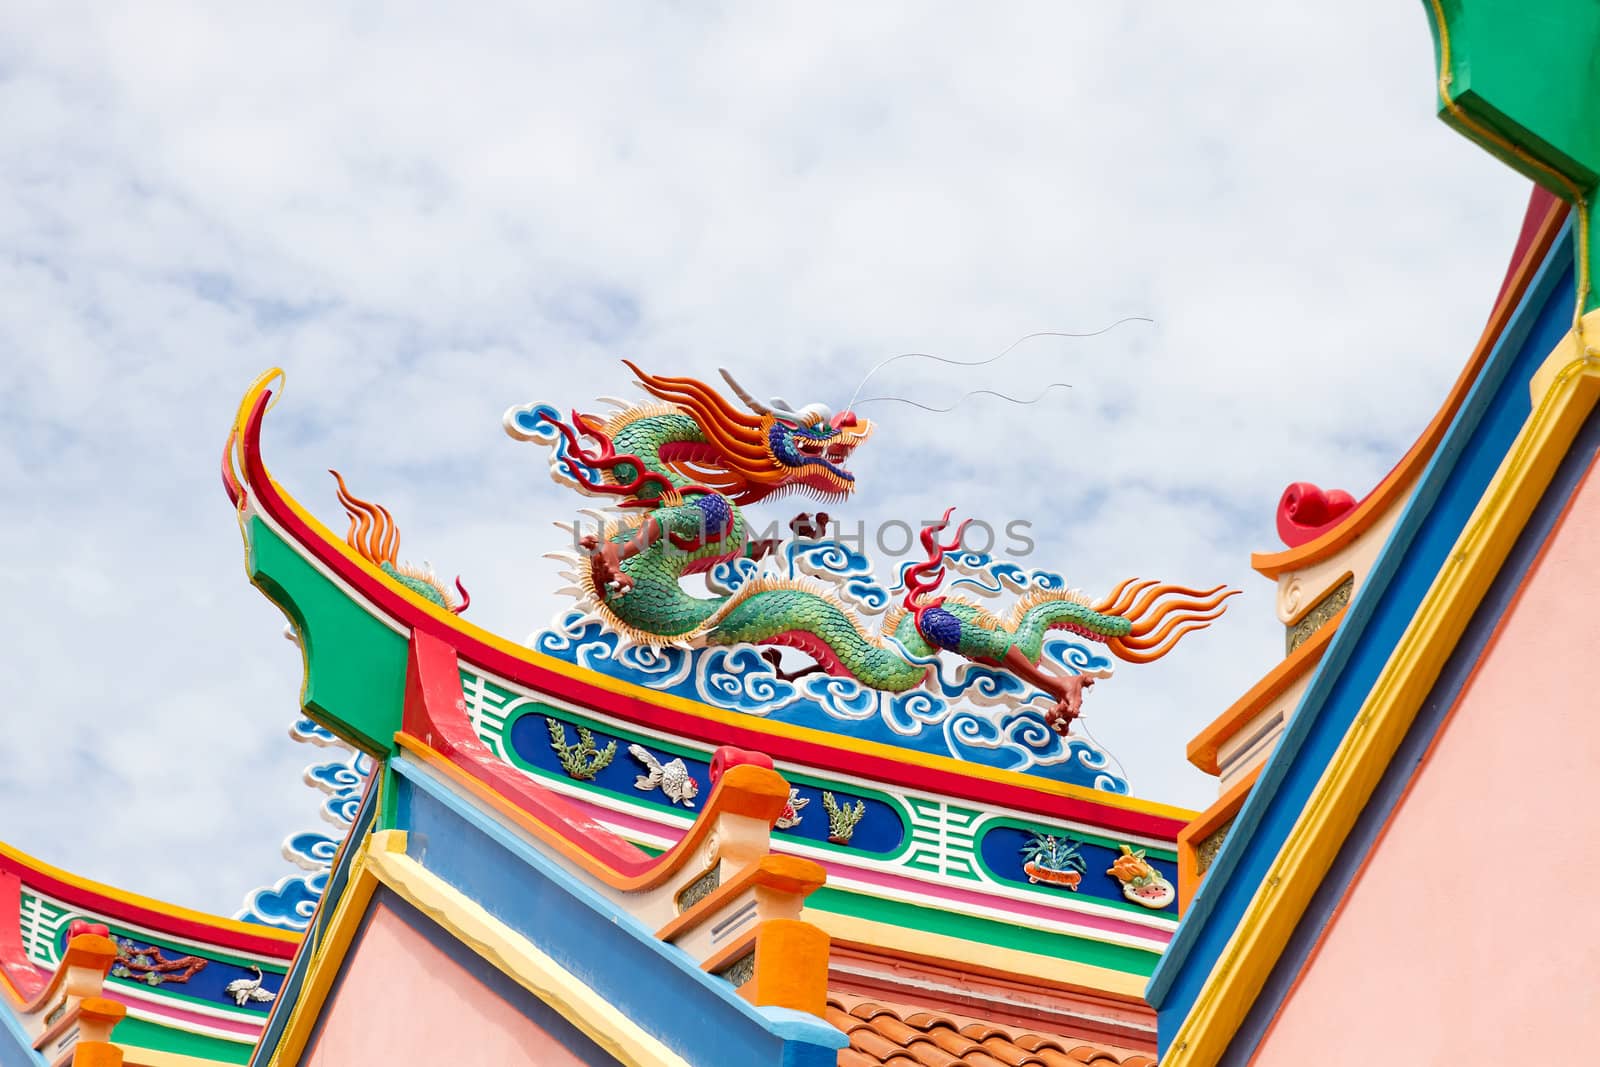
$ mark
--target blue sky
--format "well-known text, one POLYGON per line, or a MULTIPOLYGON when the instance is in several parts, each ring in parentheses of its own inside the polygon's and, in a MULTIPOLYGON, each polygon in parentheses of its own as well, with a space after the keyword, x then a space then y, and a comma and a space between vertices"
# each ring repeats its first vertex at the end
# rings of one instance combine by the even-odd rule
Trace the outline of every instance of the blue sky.
POLYGON ((548 484, 540 457, 499 430, 507 406, 628 392, 623 356, 661 373, 710 375, 728 365, 757 393, 841 403, 868 367, 903 350, 979 360, 1033 330, 1090 331, 1126 315, 1154 318, 1094 339, 1037 339, 981 372, 901 360, 871 385, 939 406, 979 386, 1028 395, 1056 379, 1074 386, 1027 410, 978 399, 945 417, 885 403, 869 411, 880 430, 855 463, 863 489, 847 515, 868 522, 944 511, 1034 523, 1040 564, 1096 591, 1131 573, 1245 589, 1224 621, 1157 665, 1126 669, 1091 695, 1088 721, 1145 797, 1203 807, 1215 784, 1183 762, 1185 742, 1282 656, 1272 585, 1248 569, 1249 552, 1277 548, 1272 511, 1284 484, 1303 479, 1364 494, 1423 428, 1482 328, 1514 238, 1527 186, 1432 117, 1431 48, 1421 7, 1361 0, 1315 18, 1285 5, 1012 5, 979 15, 961 6, 476 5, 470 14, 415 5, 279 4, 221 15, 200 5, 6 4, 0 17, 0 521, 1 679, 13 756, 0 771, 0 837, 57 865, 182 903, 231 913, 248 889, 286 874, 278 842, 314 822, 318 798, 299 778, 318 753, 288 741, 301 670, 278 613, 244 581, 238 533, 217 481, 217 457, 239 393, 261 369, 284 366, 289 383, 266 440, 275 474, 324 518, 339 516, 326 467, 398 516, 405 555, 467 580, 477 621, 515 638, 540 628, 559 607, 551 550, 577 499, 548 484))

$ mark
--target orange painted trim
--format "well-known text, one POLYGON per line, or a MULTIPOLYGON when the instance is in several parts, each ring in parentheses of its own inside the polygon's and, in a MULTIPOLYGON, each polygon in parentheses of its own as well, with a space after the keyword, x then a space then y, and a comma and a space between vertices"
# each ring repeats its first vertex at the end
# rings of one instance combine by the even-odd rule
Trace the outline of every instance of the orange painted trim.
POLYGON ((756 953, 754 979, 742 990, 757 1007, 775 1006, 822 1016, 826 1007, 830 939, 824 931, 810 923, 794 919, 770 919, 757 926, 755 939, 756 953))
POLYGON ((1270 580, 1328 558, 1352 543, 1403 497, 1429 462, 1480 372, 1488 356, 1565 221, 1569 207, 1564 201, 1556 201, 1549 209, 1533 243, 1502 294, 1472 354, 1444 402, 1415 444, 1372 492, 1347 514, 1345 521, 1303 545, 1277 552, 1252 554, 1251 566, 1270 580))
POLYGON ((31 1000, 15 1008, 17 1015, 29 1015, 43 1010, 68 991, 65 987, 76 971, 98 971, 102 978, 108 973, 118 955, 118 949, 110 939, 96 934, 80 934, 69 941, 61 960, 48 985, 31 1000))
POLYGON ((80 1041, 74 1048, 71 1067, 121 1067, 124 1063, 124 1054, 121 1047, 109 1042, 93 1041, 80 1041))
MULTIPOLYGON (((712 954, 702 962, 701 969, 707 973, 715 973, 727 967, 736 960, 752 951, 755 940, 755 931, 752 929, 737 939, 712 954)), ((748 987, 750 983, 746 983, 741 990, 748 987)))
POLYGON ((424 742, 406 733, 397 733, 395 742, 419 763, 468 794, 611 888, 627 893, 654 888, 667 881, 683 867, 715 829, 719 816, 726 814, 762 819, 770 824, 778 818, 788 800, 789 788, 782 776, 770 769, 748 764, 731 767, 723 775, 696 820, 672 849, 660 855, 648 869, 636 875, 622 874, 573 842, 570 838, 454 764, 424 742))
POLYGON ((721 885, 692 907, 676 916, 656 932, 657 939, 669 942, 713 917, 729 899, 757 886, 768 888, 782 894, 805 897, 825 883, 826 873, 820 864, 798 857, 770 854, 744 868, 730 881, 721 885))
POLYGON ((1346 614, 1347 607, 1329 620, 1283 660, 1228 709, 1189 743, 1186 754, 1191 764, 1211 775, 1220 775, 1217 759, 1220 747, 1247 725, 1268 705, 1318 663, 1346 614))
POLYGON ((1178 896, 1180 918, 1198 890, 1203 877, 1198 868, 1198 844, 1240 811, 1264 764, 1256 767, 1222 794, 1217 801, 1180 832, 1177 839, 1178 896))

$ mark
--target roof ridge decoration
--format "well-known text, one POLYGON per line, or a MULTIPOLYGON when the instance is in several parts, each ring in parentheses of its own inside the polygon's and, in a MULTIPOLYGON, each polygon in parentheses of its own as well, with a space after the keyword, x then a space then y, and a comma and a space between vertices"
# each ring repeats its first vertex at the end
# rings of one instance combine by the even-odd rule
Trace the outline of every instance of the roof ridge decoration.
POLYGON ((621 406, 603 418, 536 402, 511 408, 503 421, 511 437, 549 446, 552 479, 616 506, 583 513, 592 526, 568 525, 574 549, 556 554, 579 604, 529 641, 540 652, 715 706, 1033 773, 1116 792, 1128 790, 1103 749, 1069 731, 1087 687, 1110 674, 1114 659, 1149 663, 1221 615, 1233 591, 1221 586, 1205 590, 1130 579, 1096 602, 1069 588, 1062 577, 964 547, 965 522, 941 542, 952 512, 920 533, 927 558, 900 564, 895 582, 880 584, 867 557, 837 536, 827 538, 828 516, 802 514, 790 523, 794 539, 754 538, 743 506, 791 491, 839 501, 856 488, 847 460, 875 428, 853 412, 830 413, 813 404, 796 412, 759 405, 724 371, 746 410, 695 378, 654 376, 627 362, 652 400, 621 406), (949 586, 1013 603, 999 612, 939 590, 949 570, 961 575, 949 586), (795 649, 813 663, 800 671, 784 671, 778 648, 795 649), (680 579, 702 574, 710 597, 688 593, 680 579))
POLYGON ((326 888, 339 848, 349 834, 375 770, 375 761, 308 717, 300 717, 287 731, 292 740, 332 750, 330 758, 305 766, 302 780, 325 796, 318 812, 330 830, 305 830, 288 836, 281 845, 282 856, 305 873, 287 876, 250 892, 235 918, 288 931, 303 932, 308 928, 326 888))

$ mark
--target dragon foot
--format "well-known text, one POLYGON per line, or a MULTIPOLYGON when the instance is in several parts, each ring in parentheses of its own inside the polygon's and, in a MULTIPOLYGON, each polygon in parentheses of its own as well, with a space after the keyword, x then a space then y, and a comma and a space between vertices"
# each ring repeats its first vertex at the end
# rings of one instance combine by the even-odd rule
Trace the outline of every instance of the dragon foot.
POLYGON ((1046 714, 1046 722, 1061 736, 1067 736, 1072 723, 1081 715, 1084 692, 1095 684, 1095 677, 1088 675, 1072 675, 1058 680, 1057 691, 1053 693, 1057 698, 1057 703, 1046 714))
POLYGON ((594 588, 599 591, 614 590, 618 596, 625 594, 633 588, 634 580, 621 569, 622 560, 621 553, 615 544, 601 541, 593 535, 585 535, 579 543, 590 555, 591 574, 594 588))

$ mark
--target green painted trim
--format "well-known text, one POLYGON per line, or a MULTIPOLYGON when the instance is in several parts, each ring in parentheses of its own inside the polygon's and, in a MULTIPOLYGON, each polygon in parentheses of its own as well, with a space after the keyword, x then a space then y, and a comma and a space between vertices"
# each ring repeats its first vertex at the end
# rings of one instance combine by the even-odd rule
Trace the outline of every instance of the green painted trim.
MULTIPOLYGON (((1448 79, 1447 86, 1434 86, 1439 117, 1458 132, 1518 172, 1569 201, 1578 195, 1593 205, 1600 180, 1600 74, 1594 55, 1600 36, 1600 4, 1590 0, 1442 0, 1422 0, 1434 41, 1434 71, 1448 79), (1444 37, 1449 43, 1448 70, 1444 70, 1444 37)), ((1584 312, 1600 305, 1600 286, 1593 277, 1584 312)), ((1599 242, 1591 243, 1588 267, 1592 277, 1600 267, 1599 242)))
MULTIPOLYGON (((502 707, 514 701, 526 701, 504 720, 505 727, 495 736, 512 765, 543 780, 566 783, 584 791, 620 801, 641 812, 673 814, 671 807, 581 781, 529 762, 508 743, 507 738, 513 724, 526 714, 537 714, 573 727, 583 726, 600 733, 699 762, 709 762, 715 746, 699 748, 673 740, 664 740, 631 731, 625 727, 563 708, 558 708, 499 685, 480 673, 464 668, 461 672, 463 679, 473 678, 502 698, 502 707)), ((803 844, 846 857, 867 858, 877 862, 894 862, 911 850, 913 843, 910 813, 903 798, 875 789, 828 780, 805 774, 784 772, 791 782, 850 796, 876 800, 891 808, 900 819, 902 831, 900 846, 892 852, 871 852, 852 846, 806 838, 803 844)))
POLYGON ((407 665, 407 640, 377 620, 311 564, 257 516, 251 516, 246 568, 252 583, 288 615, 298 634, 306 667, 301 700, 305 712, 317 722, 380 759, 395 752, 394 735, 401 728, 407 665))
POLYGON ((248 1064, 255 1048, 254 1042, 234 1041, 174 1028, 133 1017, 126 1017, 115 1026, 112 1035, 114 1041, 121 1044, 232 1064, 248 1064))
POLYGON ((377 809, 372 831, 401 828, 398 797, 401 791, 397 785, 395 773, 387 760, 377 767, 378 777, 378 786, 377 809))
POLYGON ((1037 930, 1010 923, 936 909, 931 907, 824 886, 814 891, 806 900, 807 907, 908 929, 945 935, 978 944, 1013 949, 1146 977, 1152 974, 1160 953, 1067 934, 1037 930))

